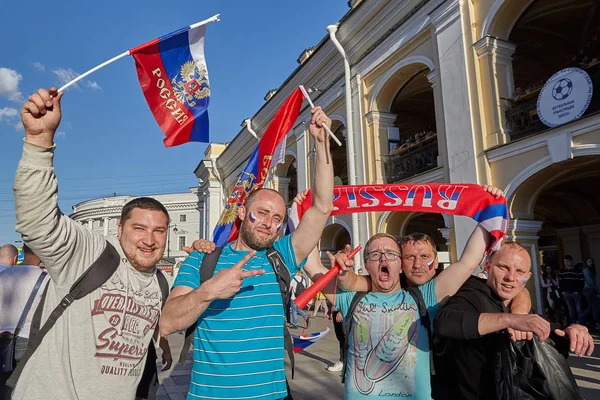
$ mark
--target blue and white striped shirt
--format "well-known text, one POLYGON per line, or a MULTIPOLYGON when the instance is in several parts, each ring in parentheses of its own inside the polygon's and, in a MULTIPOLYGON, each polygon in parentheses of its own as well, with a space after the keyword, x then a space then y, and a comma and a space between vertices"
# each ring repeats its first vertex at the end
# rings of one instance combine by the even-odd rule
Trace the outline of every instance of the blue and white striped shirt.
MULTIPOLYGON (((218 299, 213 301, 199 318, 194 339, 194 361, 189 392, 187 399, 249 399, 270 400, 281 399, 287 396, 286 380, 284 368, 284 309, 276 276, 264 251, 260 251, 245 265, 244 270, 265 269, 265 274, 244 279, 241 290, 234 296, 226 300, 218 299)), ((200 278, 199 267, 202 261, 203 255, 193 251, 182 265, 173 286, 187 286, 193 289, 199 287, 200 278)), ((274 243, 274 248, 280 252, 292 276, 304 263, 297 265, 290 234, 274 243)), ((229 244, 224 247, 214 272, 224 268, 230 268, 246 255, 247 251, 235 251, 229 244)))

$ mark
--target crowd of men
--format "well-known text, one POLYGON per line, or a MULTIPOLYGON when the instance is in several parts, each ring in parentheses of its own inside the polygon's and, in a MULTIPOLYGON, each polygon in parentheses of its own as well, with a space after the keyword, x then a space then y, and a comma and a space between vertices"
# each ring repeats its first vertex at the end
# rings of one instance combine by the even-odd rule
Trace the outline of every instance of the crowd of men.
MULTIPOLYGON (((14 184, 17 228, 30 255, 24 266, 16 267, 13 248, 0 248, 1 328, 8 336, 2 344, 3 365, 10 364, 2 374, 4 399, 123 399, 152 398, 156 388, 155 341, 168 355, 167 336, 184 329, 193 333, 193 364, 188 399, 292 399, 284 365, 285 353, 293 357, 284 315, 294 277, 302 269, 314 282, 327 272, 316 247, 332 210, 333 166, 325 127, 332 122, 319 107, 313 108, 309 129, 316 153, 312 203, 294 232, 285 236, 286 205, 282 196, 272 189, 253 190, 238 209, 239 237, 222 248, 201 239, 181 267, 170 292, 156 266, 166 247, 169 214, 162 204, 151 198, 136 198, 123 207, 117 237, 104 237, 62 215, 57 205, 58 184, 53 170, 54 136, 61 119, 60 93, 53 88, 32 93, 21 112, 26 137, 14 184), (9 306, 5 293, 22 283, 23 289, 11 295, 9 306), (20 321, 28 314, 30 335, 20 321)), ((438 265, 437 246, 429 236, 415 233, 398 240, 388 233, 377 233, 364 245, 363 260, 366 275, 354 274, 354 261, 346 257, 347 251, 328 255, 330 261, 343 267, 339 277, 323 289, 322 294, 334 305, 343 331, 340 352, 346 399, 390 397, 472 399, 501 399, 496 372, 505 368, 510 379, 512 361, 501 357, 515 340, 565 342, 571 352, 590 355, 594 342, 584 326, 555 327, 537 314, 530 314, 531 301, 524 287, 531 276, 531 258, 520 244, 506 241, 485 259, 486 280, 473 276, 493 238, 479 224, 471 235, 459 260, 434 277, 438 265), (402 272, 408 281, 405 288, 400 281, 402 272), (438 342, 444 351, 435 351, 438 342)), ((485 185, 482 196, 502 196, 501 190, 485 185)))

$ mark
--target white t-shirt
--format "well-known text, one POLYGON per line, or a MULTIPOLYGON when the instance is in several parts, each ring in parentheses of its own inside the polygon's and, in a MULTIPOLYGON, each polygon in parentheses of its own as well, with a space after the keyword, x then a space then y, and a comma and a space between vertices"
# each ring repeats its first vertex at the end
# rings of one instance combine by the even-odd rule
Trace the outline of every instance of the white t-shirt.
MULTIPOLYGON (((23 265, 15 265, 4 270, 0 274, 0 332, 14 332, 31 293, 39 277, 44 271, 37 266, 23 265)), ((29 311, 18 337, 29 338, 30 326, 34 312, 37 307, 43 289, 49 276, 47 275, 43 282, 29 311)))
POLYGON ((303 281, 303 277, 296 275, 295 275, 290 285, 291 300, 295 300, 296 296, 295 291, 296 293, 297 284, 301 282, 306 286, 306 285, 303 281))

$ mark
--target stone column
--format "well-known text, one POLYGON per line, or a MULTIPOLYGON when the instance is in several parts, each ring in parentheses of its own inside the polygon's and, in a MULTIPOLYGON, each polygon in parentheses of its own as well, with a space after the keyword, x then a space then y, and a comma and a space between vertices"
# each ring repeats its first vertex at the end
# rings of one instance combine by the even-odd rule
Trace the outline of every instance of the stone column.
POLYGON ((394 135, 394 124, 397 116, 395 114, 373 111, 366 113, 366 119, 372 140, 366 146, 372 146, 372 150, 364 152, 368 158, 366 164, 368 181, 373 182, 389 182, 385 172, 385 162, 389 161, 389 142, 388 135, 394 135))
POLYGON ((104 229, 103 234, 104 236, 108 236, 109 234, 109 224, 110 218, 108 217, 104 217, 104 229))
POLYGON ((427 73, 427 78, 433 90, 434 96, 434 102, 436 121, 436 129, 438 148, 437 167, 448 165, 448 156, 445 150, 447 148, 446 141, 446 137, 444 123, 444 118, 442 97, 442 93, 440 85, 438 85, 438 75, 436 70, 427 73))
POLYGON ((446 245, 449 253, 450 263, 452 263, 456 261, 457 260, 455 246, 453 246, 452 239, 454 232, 454 231, 453 227, 448 227, 444 228, 439 228, 438 230, 446 241, 446 245))
MULTIPOLYGON (((446 141, 446 149, 440 148, 441 153, 446 151, 448 159, 447 167, 449 182, 479 182, 477 167, 477 155, 481 153, 478 149, 472 119, 472 108, 470 96, 470 91, 473 84, 469 75, 470 67, 468 63, 470 48, 465 48, 465 43, 461 15, 461 8, 459 0, 449 0, 444 3, 431 14, 434 45, 437 50, 437 69, 443 72, 438 75, 438 83, 441 87, 441 99, 443 103, 443 123, 446 138, 452 138, 446 141)), ((454 222, 457 254, 461 254, 468 238, 475 227, 475 223, 467 218, 455 218, 454 222)))
POLYGON ((212 234, 220 216, 224 201, 225 196, 220 182, 211 173, 211 178, 207 181, 202 181, 200 188, 203 194, 204 202, 204 220, 203 222, 205 235, 204 238, 208 239, 212 239, 212 234))
POLYGON ((308 189, 310 186, 310 180, 309 173, 311 166, 309 159, 309 154, 310 150, 308 146, 308 138, 306 132, 307 127, 303 124, 299 124, 294 130, 294 134, 296 138, 295 143, 295 149, 297 156, 296 162, 297 174, 297 182, 298 192, 308 189))
POLYGON ((274 187, 273 188, 279 192, 283 197, 286 204, 288 204, 291 199, 289 199, 289 187, 291 180, 291 178, 286 177, 274 176, 272 177, 274 185, 274 187))
POLYGON ((508 233, 505 240, 512 240, 517 242, 527 248, 531 257, 532 265, 531 271, 533 276, 528 282, 526 286, 529 291, 532 298, 532 306, 539 315, 543 314, 543 292, 541 288, 541 271, 539 267, 538 235, 543 223, 542 221, 519 219, 513 219, 509 221, 508 229, 508 233))
POLYGON ((87 220, 87 227, 91 230, 93 230, 93 222, 94 220, 90 218, 90 219, 87 220))
POLYGON ((508 107, 506 99, 514 97, 514 87, 512 61, 516 46, 513 44, 497 38, 486 36, 473 45, 479 59, 480 83, 482 103, 486 104, 484 117, 485 125, 485 147, 488 148, 510 142, 510 133, 507 129, 505 113, 508 107))

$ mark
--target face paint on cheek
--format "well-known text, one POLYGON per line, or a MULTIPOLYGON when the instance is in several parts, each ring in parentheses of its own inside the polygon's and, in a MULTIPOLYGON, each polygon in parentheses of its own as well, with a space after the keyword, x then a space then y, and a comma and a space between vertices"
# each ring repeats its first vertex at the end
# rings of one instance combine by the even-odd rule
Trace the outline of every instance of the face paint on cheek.
POLYGON ((524 279, 519 279, 519 283, 523 286, 525 286, 527 283, 529 278, 522 278, 524 279))
POLYGON ((250 222, 254 223, 256 222, 256 218, 252 212, 250 212, 248 217, 250 222))
POLYGON ((281 223, 276 226, 276 230, 279 231, 281 229, 282 225, 282 223, 281 223))
POLYGON ((434 269, 433 268, 433 264, 434 265, 435 258, 433 259, 427 264, 428 270, 434 269))

